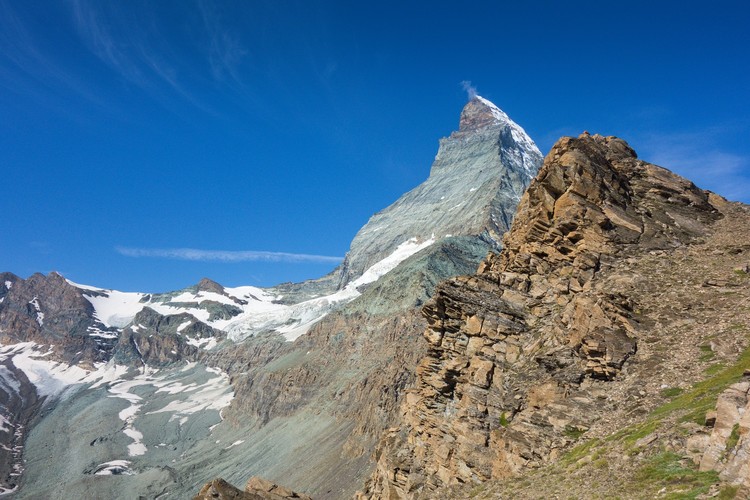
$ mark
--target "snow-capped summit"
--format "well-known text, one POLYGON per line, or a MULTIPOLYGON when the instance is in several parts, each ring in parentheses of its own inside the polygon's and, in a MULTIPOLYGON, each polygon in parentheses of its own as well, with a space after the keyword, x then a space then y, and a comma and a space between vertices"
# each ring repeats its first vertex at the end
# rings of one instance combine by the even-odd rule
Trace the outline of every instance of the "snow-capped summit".
POLYGON ((384 257, 409 238, 425 241, 432 238, 437 242, 448 236, 463 236, 482 235, 483 239, 495 247, 499 245, 502 234, 508 229, 517 204, 522 194, 542 163, 543 155, 525 131, 489 100, 476 95, 464 106, 460 119, 459 130, 442 139, 428 178, 421 184, 398 199, 395 203, 374 215, 354 238, 344 263, 344 283, 359 276, 368 267, 384 257))
POLYGON ((465 132, 474 131, 492 126, 501 125, 507 123, 512 123, 508 115, 492 102, 480 96, 474 96, 464 107, 461 114, 459 132, 465 132))

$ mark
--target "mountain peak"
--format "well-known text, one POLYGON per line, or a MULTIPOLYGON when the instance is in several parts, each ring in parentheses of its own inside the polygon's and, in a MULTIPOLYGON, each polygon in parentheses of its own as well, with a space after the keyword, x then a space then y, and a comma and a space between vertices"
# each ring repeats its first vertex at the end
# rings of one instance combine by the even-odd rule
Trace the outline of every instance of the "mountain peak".
POLYGON ((464 107, 461 113, 459 131, 465 132, 482 129, 495 125, 507 123, 511 121, 507 114, 492 102, 478 95, 472 98, 464 107))

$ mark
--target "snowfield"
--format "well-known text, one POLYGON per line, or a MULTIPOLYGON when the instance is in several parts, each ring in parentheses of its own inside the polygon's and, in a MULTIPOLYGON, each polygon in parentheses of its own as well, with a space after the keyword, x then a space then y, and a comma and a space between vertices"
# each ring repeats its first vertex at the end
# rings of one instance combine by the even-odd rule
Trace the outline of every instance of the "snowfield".
MULTIPOLYGON (((191 292, 186 291, 166 299, 153 297, 143 293, 102 289, 68 282, 84 291, 84 297, 94 306, 96 318, 108 328, 123 328, 131 323, 135 317, 144 307, 148 307, 165 316, 185 313, 212 327, 225 332, 232 341, 241 341, 257 333, 275 331, 283 335, 288 341, 292 341, 304 334, 315 324, 335 308, 360 296, 359 288, 378 280, 408 258, 436 242, 434 234, 430 239, 422 241, 412 238, 402 243, 389 255, 366 270, 361 276, 347 284, 344 288, 326 296, 317 297, 295 304, 282 304, 277 302, 280 298, 266 290, 251 286, 224 288, 225 294, 206 291, 191 292), (240 314, 228 319, 210 319, 210 311, 201 305, 206 302, 222 304, 240 309, 240 314)), ((188 338, 188 344, 207 350, 214 348, 218 344, 215 338, 188 338)), ((113 338, 113 334, 93 329, 90 335, 102 338, 113 338)), ((193 322, 189 320, 179 325, 176 332, 181 333, 193 322)), ((133 330, 139 330, 139 325, 130 325, 133 330)))

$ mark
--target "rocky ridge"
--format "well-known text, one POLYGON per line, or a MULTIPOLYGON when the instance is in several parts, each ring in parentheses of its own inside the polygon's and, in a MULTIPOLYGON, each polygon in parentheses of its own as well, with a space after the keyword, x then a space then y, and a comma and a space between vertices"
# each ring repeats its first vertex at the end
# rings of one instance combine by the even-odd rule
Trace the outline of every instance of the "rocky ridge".
MULTIPOLYGON (((700 243, 730 208, 726 202, 666 170, 638 159, 632 149, 621 139, 584 134, 577 138, 563 138, 554 146, 522 200, 501 254, 488 256, 475 275, 451 279, 439 285, 433 299, 422 309, 428 323, 424 334, 428 347, 427 356, 418 363, 416 387, 407 391, 402 410, 402 425, 389 431, 379 444, 377 469, 361 496, 368 498, 409 498, 421 495, 428 497, 452 485, 470 484, 515 477, 557 462, 583 435, 593 435, 626 410, 607 395, 622 388, 620 382, 641 368, 650 326, 638 293, 626 285, 631 277, 618 266, 651 255, 683 249, 700 243)), ((629 380, 636 388, 641 378, 629 380)))
POLYGON ((289 499, 312 500, 308 495, 297 493, 285 487, 259 477, 253 477, 247 482, 244 490, 240 490, 222 479, 216 479, 205 485, 192 500, 285 500, 289 499))

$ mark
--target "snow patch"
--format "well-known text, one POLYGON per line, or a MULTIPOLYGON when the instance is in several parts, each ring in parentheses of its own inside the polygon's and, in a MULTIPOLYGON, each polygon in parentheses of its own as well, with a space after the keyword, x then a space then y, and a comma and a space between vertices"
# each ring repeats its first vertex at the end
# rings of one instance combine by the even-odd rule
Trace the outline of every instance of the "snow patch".
POLYGON ((358 278, 350 282, 341 290, 329 295, 315 298, 295 304, 288 305, 273 303, 256 304, 237 317, 223 325, 211 324, 227 332, 230 339, 240 341, 257 332, 274 330, 282 334, 290 342, 305 334, 316 323, 329 313, 337 305, 348 302, 358 297, 361 293, 358 288, 376 281, 411 256, 436 242, 434 235, 429 239, 421 242, 416 238, 412 238, 399 245, 391 254, 370 267, 358 278))
POLYGON ((128 445, 128 453, 130 457, 144 455, 147 451, 146 446, 142 443, 143 435, 142 433, 131 427, 126 427, 123 431, 124 434, 131 438, 134 442, 128 445))
MULTIPOLYGON (((143 442, 143 433, 137 429, 137 420, 143 409, 155 405, 153 397, 145 399, 131 391, 138 386, 150 386, 156 388, 155 393, 165 393, 171 396, 177 395, 178 399, 170 401, 162 407, 146 412, 151 414, 171 412, 170 421, 178 420, 181 425, 187 423, 189 416, 202 410, 217 410, 221 418, 221 410, 229 405, 234 396, 227 374, 218 369, 205 368, 206 372, 215 375, 202 384, 194 383, 185 384, 168 373, 163 375, 156 370, 149 370, 128 380, 118 380, 109 387, 109 397, 125 399, 131 404, 119 412, 118 416, 125 424, 122 432, 133 441, 128 446, 128 453, 130 457, 145 455, 149 450, 143 442)), ((188 363, 179 373, 195 369, 196 363, 188 363)))
POLYGON ((28 303, 31 305, 35 308, 36 312, 36 319, 39 325, 43 327, 44 319, 44 313, 41 312, 41 310, 37 295, 28 303))
POLYGON ((95 310, 95 317, 107 327, 111 327, 122 328, 132 321, 136 314, 141 311, 146 304, 141 302, 145 294, 134 292, 121 292, 114 290, 104 290, 87 287, 80 285, 74 285, 85 291, 87 290, 99 292, 99 293, 91 295, 84 293, 83 296, 91 303, 95 310))
POLYGON ((61 393, 69 386, 84 383, 91 372, 79 367, 53 361, 49 361, 39 358, 47 356, 52 352, 48 351, 43 353, 36 349, 37 345, 31 342, 0 347, 0 360, 4 360, 10 357, 13 364, 19 369, 23 371, 29 380, 35 386, 39 396, 53 396, 61 393))
POLYGON ((207 338, 190 338, 185 342, 188 344, 206 350, 210 350, 218 344, 217 340, 211 336, 207 338))
POLYGON ((129 468, 131 462, 127 460, 114 460, 97 465, 94 475, 132 475, 135 473, 129 468))
POLYGON ((10 281, 7 280, 4 282, 6 289, 10 290, 12 287, 13 283, 10 281))
MULTIPOLYGON (((245 442, 244 440, 237 440, 225 448, 225 449, 229 449, 235 446, 237 446, 245 442)), ((218 441, 217 442, 218 444, 218 441)))

